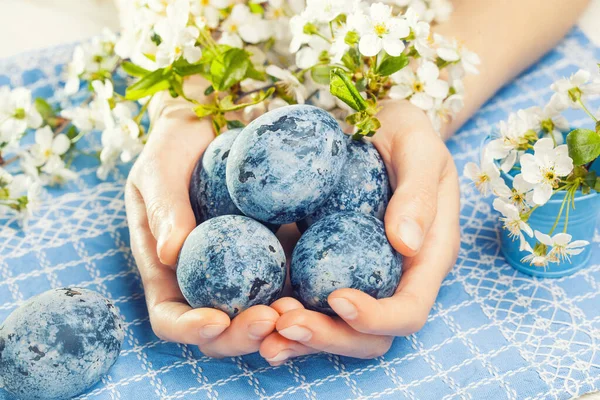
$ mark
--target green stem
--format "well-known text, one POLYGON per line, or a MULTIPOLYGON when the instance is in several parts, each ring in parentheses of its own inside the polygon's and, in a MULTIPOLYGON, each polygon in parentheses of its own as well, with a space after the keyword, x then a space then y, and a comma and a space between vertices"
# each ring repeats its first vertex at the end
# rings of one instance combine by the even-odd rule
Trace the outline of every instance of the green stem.
POLYGON ((569 196, 570 191, 566 193, 560 208, 559 213, 556 219, 554 224, 551 229, 549 233, 549 234, 551 237, 558 224, 561 217, 566 203, 567 203, 569 196))
MULTIPOLYGON (((570 207, 567 207, 565 221, 563 231, 564 234, 565 232, 566 234, 568 225, 569 219, 569 215, 570 207)), ((570 193, 569 191, 568 193, 570 193)), ((574 195, 573 196, 574 198, 574 195)))
POLYGON ((577 101, 578 103, 586 113, 591 118, 596 122, 598 122, 597 118, 592 114, 580 98, 577 101))

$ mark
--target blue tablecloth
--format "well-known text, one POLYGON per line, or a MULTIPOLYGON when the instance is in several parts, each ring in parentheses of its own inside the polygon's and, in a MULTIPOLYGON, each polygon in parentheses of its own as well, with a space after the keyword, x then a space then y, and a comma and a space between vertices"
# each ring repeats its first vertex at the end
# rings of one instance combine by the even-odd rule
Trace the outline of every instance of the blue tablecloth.
MULTIPOLYGON (((375 360, 365 361, 323 354, 304 357, 273 368, 256 355, 220 360, 205 358, 196 347, 163 342, 152 334, 141 285, 130 250, 123 195, 126 167, 105 182, 96 179, 94 158, 80 157, 75 164, 81 177, 66 187, 48 191, 46 200, 25 234, 12 219, 0 218, 0 322, 27 298, 48 289, 73 285, 96 290, 113 300, 126 321, 126 338, 120 359, 106 378, 80 399, 305 399, 562 399, 600 389, 600 237, 593 238, 594 256, 589 267, 569 277, 556 280, 535 279, 513 271, 499 254, 498 223, 487 200, 483 200, 470 183, 462 177, 462 242, 458 263, 445 281, 426 327, 417 334, 397 339, 388 354, 375 360)), ((550 98, 550 83, 582 66, 594 71, 600 52, 578 31, 574 31, 554 50, 491 100, 448 144, 461 171, 465 163, 478 158, 480 142, 508 112, 534 105, 541 105, 550 98)), ((71 46, 28 54, 0 62, 0 85, 26 85, 36 94, 55 100, 55 89, 62 84, 61 67, 70 58, 71 46)), ((574 112, 569 116, 574 126, 587 123, 582 114, 574 112)), ((87 146, 98 149, 98 139, 90 138, 87 146)))

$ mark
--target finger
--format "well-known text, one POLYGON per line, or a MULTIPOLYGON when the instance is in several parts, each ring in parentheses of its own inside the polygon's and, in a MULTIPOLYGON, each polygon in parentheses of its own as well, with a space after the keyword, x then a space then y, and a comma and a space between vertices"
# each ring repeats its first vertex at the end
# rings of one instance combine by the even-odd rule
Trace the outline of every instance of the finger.
POLYGON ((149 230, 143 202, 135 187, 129 181, 125 191, 128 222, 130 229, 132 251, 137 263, 143 283, 152 329, 159 338, 168 341, 198 345, 217 336, 229 326, 230 320, 226 314, 218 310, 210 309, 192 309, 187 303, 178 286, 175 271, 159 262, 155 249, 156 242, 149 230))
POLYGON ((209 356, 218 358, 235 356, 249 354, 258 351, 262 340, 274 331, 276 322, 279 317, 278 313, 270 307, 262 305, 258 305, 245 310, 233 319, 230 326, 216 339, 201 346, 200 349, 203 353, 209 356))
POLYGON ((290 311, 298 309, 302 309, 305 307, 299 301, 293 298, 289 297, 284 297, 277 300, 270 306, 275 310, 281 315, 290 311))
POLYGON ((427 140, 428 135, 435 135, 431 132, 413 132, 415 135, 405 135, 399 140, 392 144, 392 158, 390 167, 394 172, 396 179, 396 186, 385 215, 386 233, 392 245, 401 253, 406 256, 414 256, 421 249, 426 235, 436 216, 438 205, 438 186, 449 156, 446 148, 442 141, 437 137, 431 140, 427 140))
POLYGON ((286 338, 282 336, 277 332, 274 332, 264 339, 260 346, 260 355, 270 364, 274 366, 280 365, 292 358, 310 354, 318 353, 319 350, 314 349, 295 341, 286 338))
POLYGON ((365 334, 352 329, 349 325, 339 318, 334 318, 318 312, 300 309, 286 313, 279 318, 276 328, 280 335, 289 340, 295 341, 317 350, 340 355, 366 359, 374 358, 383 355, 390 349, 392 337, 365 334))
POLYGON ((353 289, 341 289, 334 292, 329 296, 329 305, 351 326, 359 332, 382 335, 405 336, 420 330, 425 323, 430 310, 434 303, 442 281, 455 263, 460 240, 459 225, 459 198, 457 177, 454 168, 440 184, 440 196, 445 199, 444 208, 438 214, 426 238, 426 242, 417 256, 411 259, 406 259, 400 284, 394 297, 377 300, 366 294, 353 289))
POLYGON ((132 171, 132 180, 140 192, 144 201, 150 229, 157 242, 157 252, 162 263, 173 266, 176 262, 177 255, 186 237, 196 227, 195 220, 189 198, 189 183, 194 166, 204 150, 213 138, 212 128, 208 120, 196 121, 176 121, 166 118, 159 118, 143 152, 132 171))

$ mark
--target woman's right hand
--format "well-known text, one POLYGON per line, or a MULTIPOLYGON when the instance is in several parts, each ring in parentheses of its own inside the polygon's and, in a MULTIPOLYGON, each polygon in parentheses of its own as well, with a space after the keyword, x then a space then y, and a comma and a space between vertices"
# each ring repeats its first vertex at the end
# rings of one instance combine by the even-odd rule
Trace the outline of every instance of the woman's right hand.
POLYGON ((210 308, 191 309, 179 289, 176 274, 176 264, 178 253, 188 235, 196 226, 195 219, 189 199, 189 183, 194 166, 214 137, 210 121, 206 119, 200 120, 193 114, 184 112, 171 116, 162 116, 155 120, 153 130, 143 151, 130 172, 125 191, 125 196, 132 251, 142 279, 152 329, 159 338, 168 341, 198 345, 204 354, 213 357, 230 357, 256 352, 264 338, 273 332, 280 313, 267 306, 255 306, 243 312, 232 320, 224 312, 210 308))

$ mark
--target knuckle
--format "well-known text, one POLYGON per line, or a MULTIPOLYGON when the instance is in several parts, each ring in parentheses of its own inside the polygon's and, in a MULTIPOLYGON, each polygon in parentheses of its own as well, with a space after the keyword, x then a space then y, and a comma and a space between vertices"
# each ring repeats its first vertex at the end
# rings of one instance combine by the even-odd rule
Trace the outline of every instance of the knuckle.
POLYGON ((224 356, 213 349, 212 346, 208 345, 202 345, 200 346, 199 347, 200 351, 207 357, 215 359, 220 359, 224 358, 224 356))
POLYGON ((159 199, 148 199, 146 209, 149 221, 151 221, 151 226, 167 216, 169 211, 169 206, 159 199))
POLYGON ((408 322, 406 326, 407 335, 410 335, 416 333, 421 330, 424 326, 427 320, 428 315, 426 314, 419 314, 419 315, 412 318, 408 322))
POLYGON ((429 188, 423 185, 419 185, 415 191, 413 192, 413 196, 412 200, 419 208, 423 210, 422 212, 427 215, 435 215, 437 211, 437 203, 436 194, 429 188))
POLYGON ((380 357, 386 354, 390 349, 392 345, 393 341, 393 337, 382 337, 379 339, 373 341, 372 346, 367 353, 362 357, 365 359, 372 359, 380 357))

